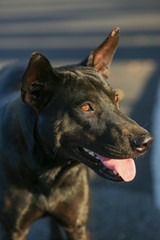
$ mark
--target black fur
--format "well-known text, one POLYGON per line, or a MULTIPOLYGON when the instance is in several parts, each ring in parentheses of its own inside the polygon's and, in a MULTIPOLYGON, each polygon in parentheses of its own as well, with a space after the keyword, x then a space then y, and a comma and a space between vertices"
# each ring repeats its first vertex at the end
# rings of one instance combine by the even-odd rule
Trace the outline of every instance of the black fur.
MULTIPOLYGON (((107 81, 110 64, 118 43, 120 29, 116 28, 110 35, 99 47, 90 54, 88 58, 79 65, 54 69, 45 57, 39 53, 32 54, 29 64, 22 78, 21 94, 19 90, 20 77, 24 69, 16 67, 1 71, 0 132, 0 176, 1 180, 0 207, 0 222, 2 227, 0 240, 25 240, 27 232, 33 221, 47 215, 52 216, 66 231, 67 239, 78 240, 88 240, 89 236, 86 225, 88 218, 90 202, 90 196, 88 172, 87 165, 102 177, 117 181, 123 180, 110 175, 109 171, 95 161, 84 152, 84 147, 108 158, 123 158, 138 157, 148 149, 153 139, 151 135, 132 120, 122 114, 115 99, 116 91, 110 87, 107 81), (86 112, 81 107, 87 103, 89 108, 86 112)), ((59 234, 55 239, 61 239, 59 234)))

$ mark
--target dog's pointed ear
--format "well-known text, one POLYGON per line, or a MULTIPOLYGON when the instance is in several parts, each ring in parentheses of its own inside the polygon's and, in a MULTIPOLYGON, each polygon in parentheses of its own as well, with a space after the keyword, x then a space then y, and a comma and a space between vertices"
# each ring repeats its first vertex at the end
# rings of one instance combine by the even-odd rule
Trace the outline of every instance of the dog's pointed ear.
POLYGON ((47 58, 42 55, 41 53, 37 52, 33 53, 31 57, 27 68, 24 74, 22 79, 21 92, 21 97, 23 102, 29 105, 34 108, 39 112, 40 112, 49 101, 51 98, 53 94, 53 81, 54 79, 58 79, 59 75, 57 71, 53 69, 50 63, 47 58))
POLYGON ((106 78, 108 78, 110 70, 110 65, 115 52, 116 51, 119 40, 120 33, 120 29, 117 27, 118 28, 114 29, 102 44, 90 53, 90 54, 82 63, 82 65, 93 67, 94 67, 106 78))

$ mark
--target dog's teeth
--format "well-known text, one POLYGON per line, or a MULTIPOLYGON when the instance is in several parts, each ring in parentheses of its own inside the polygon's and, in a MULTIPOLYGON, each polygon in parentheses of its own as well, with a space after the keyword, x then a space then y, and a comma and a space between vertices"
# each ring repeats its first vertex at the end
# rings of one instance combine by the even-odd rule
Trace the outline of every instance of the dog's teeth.
POLYGON ((99 156, 98 158, 97 154, 95 158, 98 160, 99 160, 99 156))
POLYGON ((94 157, 95 155, 95 153, 91 151, 89 152, 88 153, 88 154, 94 157))
POLYGON ((85 148, 83 148, 85 152, 89 152, 89 150, 85 148))
POLYGON ((91 156, 95 157, 95 153, 94 152, 89 150, 85 148, 82 149, 91 156))
POLYGON ((114 170, 113 169, 113 174, 115 175, 119 174, 114 170))

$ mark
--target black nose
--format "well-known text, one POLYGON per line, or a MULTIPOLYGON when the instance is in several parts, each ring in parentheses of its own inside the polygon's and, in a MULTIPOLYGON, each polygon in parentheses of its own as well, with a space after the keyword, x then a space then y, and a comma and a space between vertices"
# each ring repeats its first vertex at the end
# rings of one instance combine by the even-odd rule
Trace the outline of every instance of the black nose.
POLYGON ((133 150, 139 152, 139 153, 143 153, 149 149, 151 145, 152 141, 153 143, 153 139, 152 135, 148 134, 140 136, 130 139, 130 143, 133 150))

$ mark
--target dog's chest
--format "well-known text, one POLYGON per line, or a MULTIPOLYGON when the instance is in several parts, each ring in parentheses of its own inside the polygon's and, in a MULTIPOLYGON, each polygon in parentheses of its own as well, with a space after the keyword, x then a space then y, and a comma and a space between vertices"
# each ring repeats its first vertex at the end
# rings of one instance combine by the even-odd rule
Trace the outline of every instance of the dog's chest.
POLYGON ((37 208, 43 210, 41 211, 46 212, 50 214, 53 214, 60 205, 69 201, 73 198, 74 194, 77 195, 78 190, 79 191, 83 193, 84 186, 88 187, 88 170, 84 165, 80 164, 81 165, 75 166, 63 172, 64 173, 59 175, 59 180, 57 175, 54 179, 50 179, 50 181, 47 181, 39 182, 35 185, 32 188, 32 196, 36 205, 37 208))

